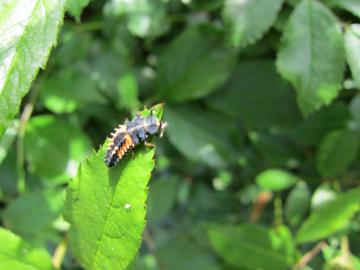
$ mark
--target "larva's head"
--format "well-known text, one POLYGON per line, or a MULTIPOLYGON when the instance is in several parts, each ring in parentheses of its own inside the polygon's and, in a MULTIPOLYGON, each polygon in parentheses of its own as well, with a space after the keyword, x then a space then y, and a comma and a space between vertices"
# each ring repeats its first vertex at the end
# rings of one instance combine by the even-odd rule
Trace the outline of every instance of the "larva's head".
POLYGON ((165 129, 168 125, 166 122, 162 122, 157 119, 156 118, 156 117, 151 114, 150 116, 145 117, 145 123, 144 127, 147 133, 151 135, 158 135, 161 137, 162 137, 165 129))

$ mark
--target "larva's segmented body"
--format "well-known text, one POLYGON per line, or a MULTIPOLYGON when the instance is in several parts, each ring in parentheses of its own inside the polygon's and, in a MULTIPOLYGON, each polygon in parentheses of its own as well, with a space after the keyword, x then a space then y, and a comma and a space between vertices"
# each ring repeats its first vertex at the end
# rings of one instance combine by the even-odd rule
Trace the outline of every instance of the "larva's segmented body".
POLYGON ((133 149, 140 143, 144 141, 151 135, 157 135, 161 137, 164 131, 167 126, 167 123, 157 120, 155 116, 151 113, 150 115, 145 117, 137 115, 133 120, 125 122, 123 125, 119 125, 110 135, 109 137, 111 141, 106 153, 105 162, 108 167, 111 167, 115 165, 122 159, 125 154, 133 149))

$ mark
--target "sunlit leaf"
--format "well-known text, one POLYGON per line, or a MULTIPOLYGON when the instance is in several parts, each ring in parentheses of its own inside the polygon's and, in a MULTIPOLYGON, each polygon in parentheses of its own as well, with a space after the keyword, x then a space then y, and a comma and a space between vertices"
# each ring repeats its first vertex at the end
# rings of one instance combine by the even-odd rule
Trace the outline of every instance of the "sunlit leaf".
POLYGON ((12 0, 7 1, 0 13, 0 34, 1 38, 0 49, 0 61, 1 65, 0 72, 0 137, 2 137, 7 127, 11 124, 11 120, 15 117, 19 110, 20 104, 22 99, 28 91, 31 83, 34 79, 40 68, 44 68, 51 49, 55 44, 59 27, 62 23, 64 10, 64 4, 63 0, 12 0))
MULTIPOLYGON (((87 160, 83 162, 75 179, 71 181, 67 193, 65 208, 65 218, 71 223, 70 242, 76 257, 86 269, 127 269, 134 263, 141 241, 141 237, 145 224, 145 204, 147 196, 147 185, 154 167, 154 149, 147 149, 143 146, 137 148, 133 157, 127 155, 116 167, 109 169, 104 162, 104 157, 106 146, 102 146, 98 152, 92 154, 87 160)), ((160 117, 162 108, 158 107, 156 114, 160 117)))
POLYGON ((349 221, 352 216, 359 210, 360 194, 360 189, 356 188, 345 193, 337 197, 337 198, 318 210, 315 210, 310 216, 302 225, 296 236, 296 241, 299 243, 314 241, 328 236, 343 228, 349 221))
POLYGON ((33 247, 18 236, 7 230, 0 228, 0 240, 2 244, 0 246, 0 269, 7 270, 19 269, 24 270, 49 270, 53 269, 50 255, 45 250, 41 248, 37 248, 33 247))

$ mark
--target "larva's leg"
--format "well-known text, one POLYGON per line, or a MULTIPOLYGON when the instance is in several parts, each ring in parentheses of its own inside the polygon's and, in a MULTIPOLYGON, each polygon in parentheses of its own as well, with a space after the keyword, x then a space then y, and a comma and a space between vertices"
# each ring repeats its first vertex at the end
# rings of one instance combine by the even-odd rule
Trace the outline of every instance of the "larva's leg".
POLYGON ((147 148, 151 148, 155 147, 155 144, 147 142, 146 140, 144 143, 144 144, 147 148))

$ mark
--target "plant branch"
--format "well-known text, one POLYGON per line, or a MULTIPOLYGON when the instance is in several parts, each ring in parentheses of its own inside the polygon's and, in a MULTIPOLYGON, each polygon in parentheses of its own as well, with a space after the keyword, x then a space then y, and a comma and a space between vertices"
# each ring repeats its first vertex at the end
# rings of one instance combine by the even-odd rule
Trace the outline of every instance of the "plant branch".
POLYGON ((318 254, 322 249, 322 248, 326 246, 328 244, 324 241, 321 241, 311 250, 303 255, 300 259, 299 261, 294 268, 294 270, 299 270, 304 268, 312 259, 318 255, 318 254))

